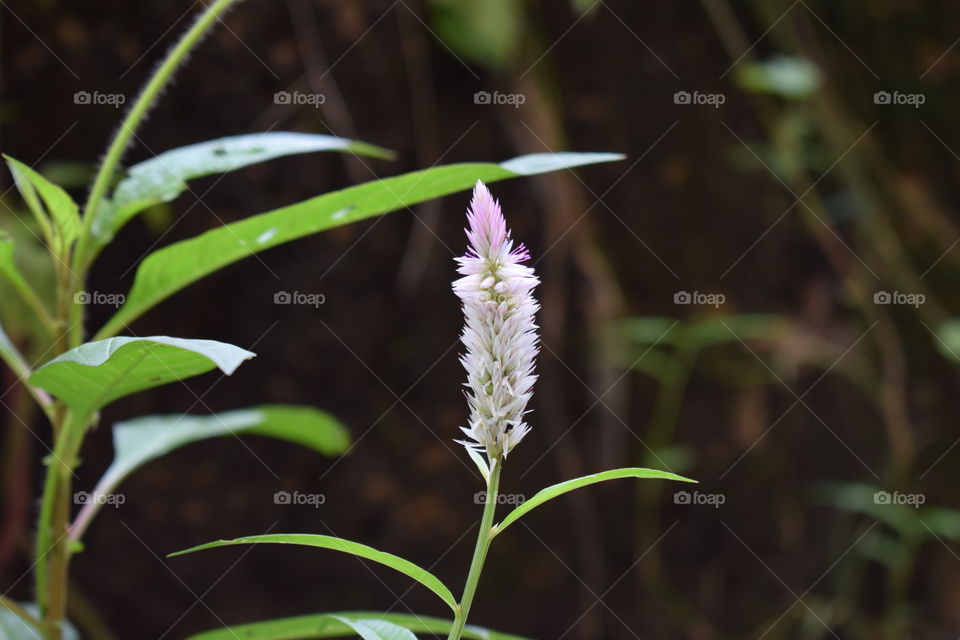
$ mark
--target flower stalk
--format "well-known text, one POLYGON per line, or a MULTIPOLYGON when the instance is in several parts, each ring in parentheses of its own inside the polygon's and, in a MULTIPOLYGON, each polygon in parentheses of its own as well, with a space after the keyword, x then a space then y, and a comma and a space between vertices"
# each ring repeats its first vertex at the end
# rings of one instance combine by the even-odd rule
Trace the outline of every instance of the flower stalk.
POLYGON ((477 540, 463 594, 449 635, 447 640, 459 640, 462 635, 476 591, 482 570, 494 533, 494 520, 498 495, 501 464, 499 459, 494 459, 489 472, 486 493, 486 499, 477 540))

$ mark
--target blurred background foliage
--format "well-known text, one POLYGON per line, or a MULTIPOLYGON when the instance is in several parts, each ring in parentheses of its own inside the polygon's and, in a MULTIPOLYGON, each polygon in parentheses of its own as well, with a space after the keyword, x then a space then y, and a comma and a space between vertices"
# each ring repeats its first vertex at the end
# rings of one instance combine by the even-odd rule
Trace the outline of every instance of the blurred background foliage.
MULTIPOLYGON (((93 273, 100 292, 124 292, 138 260, 150 249, 262 210, 343 186, 442 162, 504 159, 522 153, 568 149, 624 152, 626 162, 496 186, 516 235, 531 248, 541 278, 543 346, 530 442, 511 455, 504 482, 508 493, 530 493, 549 482, 614 466, 644 464, 697 477, 702 493, 723 495, 722 505, 680 504, 668 486, 622 484, 573 494, 498 542, 475 609, 476 622, 538 638, 948 638, 960 634, 960 518, 957 386, 960 252, 957 5, 939 0, 651 3, 579 0, 251 0, 232 13, 179 75, 126 157, 131 164, 169 148, 223 135, 289 129, 355 137, 399 151, 394 163, 319 155, 294 158, 196 182, 189 197, 151 211, 106 252, 93 273), (323 105, 276 104, 278 91, 322 93, 323 105), (678 292, 723 294, 722 305, 676 304, 678 292), (877 304, 877 292, 923 295, 922 305, 877 304), (722 104, 676 104, 676 92, 722 95, 722 104), (883 503, 877 492, 924 496, 921 508, 883 503), (876 92, 922 95, 923 105, 885 104, 876 92), (477 104, 482 91, 523 97, 520 104, 477 104)), ((137 332, 216 338, 248 347, 261 355, 225 386, 212 377, 119 402, 101 418, 106 424, 147 412, 220 410, 238 393, 254 402, 311 402, 350 424, 357 446, 351 456, 331 462, 282 443, 224 440, 186 449, 147 468, 126 486, 127 503, 98 520, 87 544, 103 562, 78 557, 73 616, 91 638, 177 637, 217 625, 316 611, 359 608, 438 613, 428 595, 373 567, 358 579, 354 560, 263 549, 166 561, 165 554, 209 539, 274 530, 335 533, 403 554, 459 585, 479 512, 472 495, 481 488, 453 439, 464 416, 456 338, 462 318, 449 285, 462 244, 464 194, 302 241, 231 268, 190 289, 136 324, 137 332), (278 290, 324 293, 321 308, 272 305, 278 290), (274 505, 279 490, 325 493, 321 507, 274 505)), ((191 2, 111 3, 3 2, 2 148, 80 196, 120 112, 109 105, 75 105, 75 91, 132 94, 196 5, 191 2)), ((45 426, 9 372, 4 370, 0 584, 27 600, 26 560, 45 426)), ((31 279, 49 279, 43 254, 26 251, 32 231, 4 175, 0 227, 18 237, 18 265, 31 279)), ((107 429, 92 436, 79 485, 91 484, 112 457, 107 429)), ((28 353, 36 327, 22 324, 10 295, 2 295, 0 322, 28 353)), ((96 328, 113 310, 92 307, 87 326, 96 328)))

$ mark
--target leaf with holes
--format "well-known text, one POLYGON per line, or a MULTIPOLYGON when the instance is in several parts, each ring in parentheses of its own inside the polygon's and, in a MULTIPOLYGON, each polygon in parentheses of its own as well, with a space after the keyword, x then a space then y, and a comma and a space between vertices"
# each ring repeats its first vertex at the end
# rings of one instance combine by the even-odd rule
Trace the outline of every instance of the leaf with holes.
POLYGON ((323 151, 335 151, 388 159, 393 157, 393 152, 367 143, 328 135, 291 132, 266 132, 226 137, 169 150, 129 168, 126 177, 119 182, 108 205, 102 209, 95 222, 94 232, 98 237, 107 239, 138 213, 153 205, 173 200, 188 188, 187 181, 207 175, 231 172, 251 165, 286 156, 323 151))
POLYGON ((196 281, 223 267, 265 250, 315 233, 408 207, 418 203, 472 187, 479 180, 488 182, 622 159, 621 155, 606 153, 555 153, 522 156, 499 164, 481 163, 447 165, 366 183, 326 194, 217 228, 185 241, 175 243, 150 254, 140 265, 125 304, 97 334, 98 338, 114 335, 123 327, 163 300, 196 281))

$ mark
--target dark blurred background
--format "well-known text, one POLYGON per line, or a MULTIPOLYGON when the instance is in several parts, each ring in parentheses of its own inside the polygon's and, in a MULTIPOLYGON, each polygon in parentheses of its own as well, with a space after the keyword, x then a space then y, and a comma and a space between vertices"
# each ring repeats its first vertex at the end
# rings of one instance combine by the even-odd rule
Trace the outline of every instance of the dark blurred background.
MULTIPOLYGON (((530 247, 541 279, 543 345, 530 435, 508 460, 502 490, 527 496, 561 479, 623 465, 666 468, 700 480, 696 489, 625 481, 582 491, 544 507, 496 541, 470 622, 537 638, 956 638, 960 632, 960 520, 958 486, 956 277, 960 276, 958 77, 960 5, 936 0, 695 2, 460 0, 251 0, 237 7, 192 56, 143 126, 124 160, 132 164, 167 149, 220 136, 271 130, 335 133, 398 150, 396 162, 320 154, 292 157, 192 183, 192 191, 130 225, 94 266, 91 289, 125 293, 138 263, 149 250, 247 216, 344 186, 440 163, 502 160, 525 153, 556 150, 623 152, 625 161, 494 185, 515 235, 530 247), (275 103, 281 91, 325 97, 322 105, 275 103)), ((123 400, 108 408, 85 450, 78 488, 91 488, 112 457, 109 424, 146 413, 205 413, 267 402, 308 403, 331 411, 349 426, 356 444, 348 456, 332 460, 295 446, 251 437, 205 441, 152 463, 125 482, 126 504, 103 511, 74 565, 74 617, 93 639, 176 638, 221 625, 323 611, 363 609, 445 615, 431 594, 396 575, 345 556, 296 548, 233 549, 168 560, 167 553, 214 539, 269 532, 332 533, 396 553, 432 569, 459 594, 474 543, 480 481, 455 437, 466 415, 457 337, 463 320, 450 287, 469 195, 465 193, 275 248, 192 286, 133 325, 136 333, 217 339, 249 348, 259 356, 228 379, 212 374, 123 400), (272 494, 280 490, 325 494, 321 507, 276 505, 272 494), (277 291, 323 293, 321 307, 274 305, 277 291)), ((3 1, 1 148, 84 196, 92 168, 123 113, 110 105, 74 104, 78 90, 132 96, 201 2, 3 1)), ((42 440, 50 433, 19 392, 4 399, 4 482, 0 585, 20 601, 31 598, 27 556, 44 447, 10 412, 17 411, 42 440)), ((87 327, 96 329, 114 309, 91 307, 87 327)), ((0 187, 11 210, 20 208, 5 172, 0 187)))

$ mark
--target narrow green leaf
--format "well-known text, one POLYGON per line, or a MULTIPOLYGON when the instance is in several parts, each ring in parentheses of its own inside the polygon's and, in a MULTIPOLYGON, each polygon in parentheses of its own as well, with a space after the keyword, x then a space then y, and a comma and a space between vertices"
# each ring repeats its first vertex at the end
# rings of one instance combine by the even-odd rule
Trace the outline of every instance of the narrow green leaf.
POLYGON ((456 612, 457 602, 448 588, 436 577, 428 571, 409 561, 394 555, 380 551, 366 545, 336 537, 311 534, 269 534, 216 541, 171 554, 167 557, 179 556, 202 550, 236 545, 253 544, 288 544, 328 549, 358 556, 387 566, 414 579, 432 591, 456 612))
POLYGON ((382 620, 370 619, 352 619, 344 617, 338 617, 337 619, 344 624, 360 635, 363 640, 416 640, 416 636, 408 630, 393 623, 382 620))
POLYGON ((508 526, 542 504, 559 496, 579 488, 600 482, 621 478, 662 479, 692 483, 696 481, 668 472, 644 468, 623 468, 585 476, 556 484, 542 490, 515 508, 500 524, 495 526, 495 531, 497 535, 508 526))
POLYGON ((26 165, 8 156, 4 156, 15 179, 15 182, 28 205, 32 210, 39 206, 33 188, 38 192, 54 222, 58 231, 58 235, 65 246, 70 245, 78 236, 81 228, 78 207, 69 195, 60 187, 47 179, 26 165))
POLYGON ((322 151, 341 151, 361 155, 389 159, 394 156, 391 151, 362 142, 327 135, 290 132, 266 132, 226 137, 169 150, 130 168, 115 189, 111 204, 97 217, 94 233, 101 237, 112 235, 139 212, 153 205, 173 200, 188 188, 187 181, 207 175, 231 172, 248 166, 284 156, 322 151))
POLYGON ((142 338, 120 337, 83 344, 57 357, 35 371, 28 382, 52 393, 78 412, 91 413, 118 398, 149 388, 198 375, 217 367, 228 376, 244 361, 256 355, 233 345, 215 341, 154 336, 142 338))
POLYGON ((97 337, 111 336, 158 303, 192 283, 221 268, 262 251, 315 233, 400 209, 425 201, 472 187, 477 181, 492 182, 524 175, 530 175, 588 164, 622 159, 618 154, 583 153, 525 155, 500 164, 484 163, 447 165, 366 183, 326 194, 211 230, 194 238, 167 246, 149 255, 140 265, 125 304, 98 333, 97 337))
POLYGON ((267 405, 206 416, 178 415, 147 416, 115 424, 113 429, 114 459, 98 486, 102 487, 107 479, 111 488, 137 468, 178 448, 194 442, 224 435, 246 433, 266 436, 289 441, 309 447, 327 456, 343 453, 349 445, 349 434, 344 426, 330 414, 314 408, 278 405, 267 405))
MULTIPOLYGON (((253 640, 306 640, 350 636, 352 630, 339 618, 384 620, 401 626, 414 633, 447 635, 452 627, 452 621, 439 618, 409 614, 356 611, 307 615, 240 625, 208 631, 192 636, 186 640, 253 640)), ((528 640, 519 636, 502 633, 467 624, 461 637, 471 640, 528 640)))

